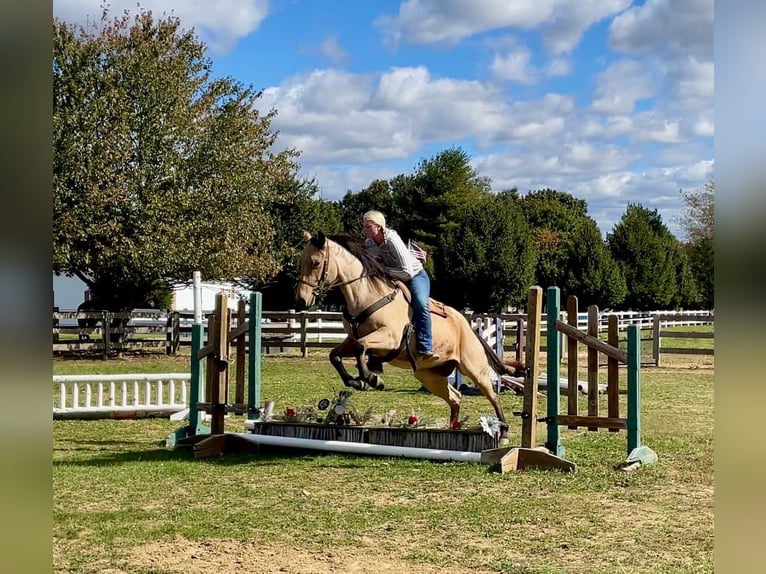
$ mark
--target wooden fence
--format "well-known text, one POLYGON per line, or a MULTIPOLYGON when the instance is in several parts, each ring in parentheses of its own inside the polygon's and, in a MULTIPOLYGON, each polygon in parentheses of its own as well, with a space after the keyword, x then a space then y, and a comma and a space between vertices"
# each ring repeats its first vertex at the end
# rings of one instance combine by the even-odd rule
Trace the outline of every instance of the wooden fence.
MULTIPOLYGON (((714 355, 714 349, 710 347, 701 348, 697 347, 681 347, 663 346, 663 339, 714 339, 714 331, 680 331, 667 329, 668 327, 677 326, 679 322, 677 313, 661 313, 654 316, 652 329, 653 335, 652 355, 656 366, 661 366, 663 354, 675 354, 714 355)), ((701 315, 684 315, 682 325, 697 324, 714 324, 714 316, 706 314, 701 315)))
MULTIPOLYGON (((121 353, 146 351, 173 354, 182 346, 191 346, 193 311, 179 311, 140 309, 129 313, 119 314, 97 311, 83 312, 53 309, 53 354, 60 354, 90 352, 108 356, 121 353)), ((331 349, 345 337, 341 312, 264 311, 262 322, 262 347, 265 353, 295 351, 305 356, 310 349, 331 349)), ((607 332, 609 316, 617 316, 618 331, 624 332, 630 325, 638 325, 643 331, 652 331, 653 347, 652 362, 657 362, 660 353, 674 352, 672 348, 660 346, 658 337, 680 336, 666 329, 671 326, 713 324, 713 312, 656 312, 601 312, 598 321, 598 332, 607 332)), ((527 316, 521 313, 500 313, 504 352, 513 353, 518 360, 522 360, 527 316)), ((464 312, 476 330, 493 315, 464 312)), ((578 313, 576 326, 581 329, 588 326, 588 313, 578 313)), ((541 318, 541 329, 548 328, 544 314, 541 318)), ((232 326, 237 327, 237 318, 232 316, 232 326)), ((205 326, 210 312, 206 312, 203 321, 205 326)), ((688 353, 693 351, 686 349, 680 352, 688 353)), ((568 321, 564 312, 562 320, 568 321)))

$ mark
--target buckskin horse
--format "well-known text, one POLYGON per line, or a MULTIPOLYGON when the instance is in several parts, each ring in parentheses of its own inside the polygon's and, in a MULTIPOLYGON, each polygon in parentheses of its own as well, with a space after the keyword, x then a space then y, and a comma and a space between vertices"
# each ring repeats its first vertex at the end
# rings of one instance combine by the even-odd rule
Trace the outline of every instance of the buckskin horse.
POLYGON ((299 309, 311 307, 318 295, 334 288, 340 289, 346 304, 343 322, 347 337, 329 353, 329 358, 345 385, 359 390, 384 387, 381 377, 370 369, 368 359, 373 363, 389 363, 396 367, 414 370, 414 375, 427 390, 446 401, 450 409, 450 427, 455 426, 459 420, 461 394, 448 381, 449 374, 455 369, 472 381, 491 404, 500 423, 500 442, 508 441, 508 425, 490 377, 490 367, 499 375, 514 375, 524 369, 519 362, 501 360, 478 334, 474 332, 466 318, 455 309, 431 299, 433 347, 440 359, 419 361, 414 346, 414 337, 409 337, 413 312, 409 302, 409 291, 405 285, 388 277, 382 265, 365 251, 362 238, 349 235, 324 235, 320 230, 315 237, 304 231, 306 243, 301 260, 301 275, 296 291, 296 303, 299 309), (345 357, 355 357, 359 375, 353 378, 342 364, 345 357))

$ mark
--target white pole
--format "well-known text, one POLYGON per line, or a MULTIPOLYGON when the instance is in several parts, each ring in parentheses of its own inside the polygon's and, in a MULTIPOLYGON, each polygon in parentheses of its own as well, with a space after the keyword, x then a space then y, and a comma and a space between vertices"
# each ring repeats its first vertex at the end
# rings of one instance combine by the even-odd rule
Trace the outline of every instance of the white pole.
POLYGON ((198 271, 193 271, 193 286, 194 324, 202 324, 202 312, 201 289, 201 273, 198 271))
POLYGON ((365 455, 373 455, 449 461, 480 462, 482 453, 475 452, 406 447, 339 441, 309 439, 246 433, 238 433, 242 438, 257 444, 325 451, 365 455))

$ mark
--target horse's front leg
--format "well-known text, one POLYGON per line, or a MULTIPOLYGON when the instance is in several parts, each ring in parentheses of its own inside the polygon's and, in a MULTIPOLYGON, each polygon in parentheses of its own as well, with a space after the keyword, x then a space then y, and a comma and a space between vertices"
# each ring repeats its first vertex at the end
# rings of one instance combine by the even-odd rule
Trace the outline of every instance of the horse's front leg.
POLYGON ((338 373, 344 385, 359 390, 364 390, 364 381, 361 377, 355 378, 350 375, 343 364, 343 358, 355 356, 356 352, 356 347, 354 339, 348 336, 341 343, 330 351, 329 360, 338 373))
POLYGON ((373 388, 383 390, 384 386, 382 377, 369 369, 367 360, 365 358, 371 349, 386 352, 390 351, 392 340, 390 336, 384 332, 377 330, 355 341, 355 353, 360 379, 368 384, 373 388))

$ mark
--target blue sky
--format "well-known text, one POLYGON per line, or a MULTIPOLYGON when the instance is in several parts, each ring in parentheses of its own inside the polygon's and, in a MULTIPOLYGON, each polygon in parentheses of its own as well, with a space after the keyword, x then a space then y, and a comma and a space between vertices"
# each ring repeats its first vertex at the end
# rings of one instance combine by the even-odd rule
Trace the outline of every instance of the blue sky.
MULTIPOLYGON (((158 15, 174 14, 207 44, 215 75, 228 76, 264 92, 258 107, 279 111, 272 126, 281 133, 276 145, 300 149, 301 174, 316 179, 324 199, 340 199, 348 190, 358 191, 374 180, 412 172, 420 161, 453 146, 462 146, 480 174, 491 179, 495 191, 515 187, 522 193, 548 187, 585 199, 603 234, 610 232, 631 202, 658 210, 670 231, 683 238, 677 222, 683 206, 678 190, 695 190, 714 177, 713 126, 713 0, 528 0, 365 0, 110 0, 112 15, 135 10, 137 3, 158 15)), ((53 15, 71 23, 99 19, 101 0, 53 0, 53 15)))

